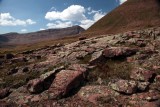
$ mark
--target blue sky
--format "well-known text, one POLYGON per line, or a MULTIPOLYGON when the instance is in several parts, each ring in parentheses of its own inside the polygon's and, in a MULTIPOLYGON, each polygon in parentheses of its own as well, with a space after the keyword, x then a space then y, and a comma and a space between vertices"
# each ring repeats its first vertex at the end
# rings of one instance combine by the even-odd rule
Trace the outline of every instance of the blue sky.
POLYGON ((80 25, 82 27, 86 29, 109 12, 127 0, 0 0, 0 34, 11 32, 15 32, 24 33, 37 31, 46 29, 55 28, 63 28, 72 26, 76 25, 80 25))

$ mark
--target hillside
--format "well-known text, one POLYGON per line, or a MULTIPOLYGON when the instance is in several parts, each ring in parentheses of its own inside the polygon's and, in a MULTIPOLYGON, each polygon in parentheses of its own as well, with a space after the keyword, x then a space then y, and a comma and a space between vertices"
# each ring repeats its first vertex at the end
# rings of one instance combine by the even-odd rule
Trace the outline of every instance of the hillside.
POLYGON ((56 39, 65 37, 78 34, 84 31, 84 29, 79 26, 74 26, 72 27, 65 28, 59 29, 50 29, 36 32, 23 34, 14 33, 2 34, 0 36, 0 44, 7 45, 11 45, 26 44, 34 43, 46 40, 56 39))
POLYGON ((123 32, 125 31, 138 29, 151 27, 160 26, 160 1, 158 0, 128 0, 128 1, 118 7, 109 13, 93 25, 85 32, 87 33, 92 32, 115 33, 123 32))
POLYGON ((0 55, 0 107, 16 107, 20 106, 25 107, 25 106, 34 107, 76 107, 132 107, 160 107, 160 45, 160 27, 155 28, 145 29, 142 30, 127 32, 114 35, 106 35, 85 39, 70 43, 57 44, 31 50, 21 52, 17 54, 10 54, 0 55))

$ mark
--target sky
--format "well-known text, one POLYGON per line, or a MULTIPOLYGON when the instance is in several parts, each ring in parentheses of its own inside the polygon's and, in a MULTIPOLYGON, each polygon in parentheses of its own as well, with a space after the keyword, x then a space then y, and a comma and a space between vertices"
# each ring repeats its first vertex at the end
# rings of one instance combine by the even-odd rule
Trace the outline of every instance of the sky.
POLYGON ((24 33, 33 32, 41 30, 50 29, 64 28, 69 27, 76 25, 78 25, 84 28, 85 29, 89 28, 89 27, 112 10, 126 1, 127 0, 0 0, 0 34, 2 34, 12 32, 24 33))

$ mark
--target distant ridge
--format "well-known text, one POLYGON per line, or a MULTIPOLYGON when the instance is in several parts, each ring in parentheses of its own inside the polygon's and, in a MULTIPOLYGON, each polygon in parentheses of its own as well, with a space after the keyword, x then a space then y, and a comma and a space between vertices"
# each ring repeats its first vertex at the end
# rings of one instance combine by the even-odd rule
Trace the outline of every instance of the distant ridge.
POLYGON ((0 37, 0 44, 4 44, 8 45, 9 43, 9 45, 12 44, 16 45, 21 44, 25 44, 34 43, 46 40, 57 39, 69 36, 78 34, 84 31, 85 31, 82 27, 78 26, 74 26, 72 27, 65 28, 59 29, 51 29, 35 32, 23 34, 13 33, 1 34, 0 37))
POLYGON ((89 28, 86 32, 87 33, 92 32, 114 33, 125 32, 123 31, 134 30, 144 28, 160 26, 160 0, 128 0, 128 1, 118 7, 105 16, 89 28))

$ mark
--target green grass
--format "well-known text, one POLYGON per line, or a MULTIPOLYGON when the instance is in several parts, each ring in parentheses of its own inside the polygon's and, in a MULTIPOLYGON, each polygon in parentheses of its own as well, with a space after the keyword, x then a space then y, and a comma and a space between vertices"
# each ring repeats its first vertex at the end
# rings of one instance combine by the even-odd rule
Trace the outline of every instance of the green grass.
POLYGON ((125 62, 127 61, 118 60, 114 60, 110 59, 104 62, 98 63, 97 63, 95 68, 90 71, 89 74, 88 81, 89 79, 89 84, 93 84, 97 82, 96 81, 99 79, 97 78, 101 78, 103 80, 104 84, 108 84, 108 82, 112 79, 129 79, 130 77, 130 72, 132 69, 132 64, 130 63, 125 62))

